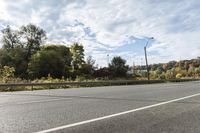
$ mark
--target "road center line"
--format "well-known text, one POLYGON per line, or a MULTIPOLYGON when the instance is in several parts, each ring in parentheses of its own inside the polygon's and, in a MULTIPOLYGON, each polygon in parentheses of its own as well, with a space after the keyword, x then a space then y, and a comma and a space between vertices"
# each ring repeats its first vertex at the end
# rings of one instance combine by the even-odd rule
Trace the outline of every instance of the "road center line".
POLYGON ((63 129, 69 128, 72 127, 81 125, 94 122, 102 120, 107 119, 118 116, 123 115, 130 113, 132 113, 138 111, 147 109, 163 105, 175 102, 182 100, 191 98, 197 96, 199 96, 200 94, 200 93, 196 93, 198 94, 195 94, 179 98, 163 102, 159 103, 146 106, 130 110, 114 114, 105 116, 92 119, 80 122, 75 123, 62 126, 49 129, 41 131, 35 132, 36 133, 47 133, 60 130, 63 129))
POLYGON ((36 103, 49 102, 53 101, 66 100, 73 99, 71 98, 60 98, 58 99, 49 99, 45 100, 33 101, 25 102, 21 102, 17 103, 18 105, 25 104, 36 103))

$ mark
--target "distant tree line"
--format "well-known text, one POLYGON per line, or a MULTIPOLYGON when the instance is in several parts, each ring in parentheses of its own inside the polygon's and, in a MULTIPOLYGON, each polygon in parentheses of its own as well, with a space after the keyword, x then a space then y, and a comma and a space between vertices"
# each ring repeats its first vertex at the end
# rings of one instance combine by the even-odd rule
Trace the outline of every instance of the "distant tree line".
MULTIPOLYGON (((168 79, 183 78, 192 77, 196 78, 200 78, 200 57, 195 58, 197 59, 186 60, 176 61, 171 61, 167 63, 161 63, 149 65, 150 74, 150 78, 153 79, 168 79)), ((136 66, 134 69, 134 73, 139 76, 144 77, 146 76, 146 66, 136 66)), ((133 69, 132 67, 131 69, 133 69)))

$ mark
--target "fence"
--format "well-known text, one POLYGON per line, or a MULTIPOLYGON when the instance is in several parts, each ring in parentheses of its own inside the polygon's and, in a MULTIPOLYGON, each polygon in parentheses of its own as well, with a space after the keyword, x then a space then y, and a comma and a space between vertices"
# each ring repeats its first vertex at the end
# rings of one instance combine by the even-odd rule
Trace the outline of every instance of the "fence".
POLYGON ((66 82, 50 83, 14 83, 0 84, 0 91, 4 89, 1 88, 11 88, 11 91, 13 88, 22 87, 31 87, 31 90, 34 90, 34 86, 50 87, 54 86, 58 87, 59 86, 103 86, 120 85, 126 85, 143 84, 148 84, 157 83, 174 82, 178 82, 195 81, 199 79, 176 79, 174 80, 142 80, 120 80, 108 81, 104 81, 88 82, 66 82))

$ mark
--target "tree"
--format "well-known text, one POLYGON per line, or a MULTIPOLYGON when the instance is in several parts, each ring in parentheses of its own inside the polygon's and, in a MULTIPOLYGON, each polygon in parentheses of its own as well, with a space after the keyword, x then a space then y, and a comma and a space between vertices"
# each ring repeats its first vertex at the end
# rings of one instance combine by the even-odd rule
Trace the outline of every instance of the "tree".
POLYGON ((161 75, 159 75, 159 79, 163 80, 166 79, 165 73, 163 71, 161 75))
POLYGON ((92 74, 93 75, 95 68, 94 63, 95 65, 95 60, 92 59, 92 56, 89 56, 87 59, 86 63, 82 64, 82 67, 80 69, 81 74, 87 78, 91 78, 92 74))
POLYGON ((86 64, 88 64, 94 67, 95 61, 96 60, 92 59, 92 56, 88 56, 87 61, 86 59, 86 64))
POLYGON ((154 65, 150 65, 151 71, 153 71, 157 70, 158 66, 158 64, 152 64, 154 65))
POLYGON ((199 77, 200 77, 200 66, 197 68, 195 68, 195 75, 199 77))
POLYGON ((195 67, 194 69, 193 65, 190 65, 189 70, 188 68, 188 72, 189 76, 193 76, 195 73, 195 67))
POLYGON ((186 61, 184 64, 184 68, 187 72, 189 68, 189 63, 186 61))
POLYGON ((24 48, 25 48, 27 53, 25 58, 28 62, 32 55, 32 54, 36 53, 39 50, 41 45, 46 38, 46 32, 42 29, 41 28, 36 26, 32 24, 27 24, 29 25, 23 26, 20 28, 20 32, 19 32, 22 38, 23 41, 24 39, 23 45, 24 43, 24 48))
POLYGON ((50 51, 54 51, 61 55, 65 61, 65 65, 70 66, 71 64, 72 59, 71 55, 70 50, 69 48, 63 45, 56 45, 52 44, 50 45, 45 45, 41 47, 41 51, 48 51, 46 52, 50 51))
POLYGON ((173 79, 174 77, 173 78, 173 74, 172 70, 167 70, 167 72, 165 74, 165 78, 168 79, 173 79))
POLYGON ((162 67, 163 71, 166 72, 167 70, 167 66, 168 68, 167 64, 163 64, 162 67))
POLYGON ((111 64, 109 64, 109 69, 112 74, 113 77, 126 77, 126 74, 128 70, 128 66, 124 64, 126 64, 126 61, 119 56, 117 56, 113 58, 111 62, 111 64))
POLYGON ((10 27, 9 24, 6 28, 1 31, 3 35, 1 41, 3 45, 3 48, 7 50, 8 52, 9 50, 14 48, 20 44, 18 32, 17 34, 17 31, 13 31, 10 27))
POLYGON ((157 73, 157 69, 156 71, 150 71, 150 79, 154 79, 154 80, 159 78, 159 74, 157 73))
POLYGON ((172 69, 176 64, 176 61, 172 61, 168 62, 168 69, 172 69))
POLYGON ((102 68, 99 69, 94 71, 93 76, 96 78, 100 78, 98 77, 102 78, 106 78, 110 77, 111 74, 108 68, 106 67, 102 68))
POLYGON ((156 73, 159 75, 163 74, 161 73, 164 72, 163 68, 160 66, 156 69, 156 73))
POLYGON ((8 52, 8 51, 4 49, 0 49, 0 64, 3 66, 11 66, 13 64, 12 61, 11 57, 8 52))
POLYGON ((28 73, 31 78, 36 78, 47 77, 49 73, 53 78, 62 78, 60 77, 64 76, 65 70, 65 62, 61 55, 58 52, 54 51, 39 51, 32 56, 30 61, 28 65, 28 73))
POLYGON ((85 63, 84 58, 84 50, 83 46, 78 44, 79 43, 75 43, 71 45, 70 50, 70 51, 72 55, 72 66, 73 72, 76 71, 77 71, 81 68, 83 63, 85 63))
POLYGON ((15 74, 16 76, 24 78, 26 74, 26 68, 28 63, 24 58, 26 54, 26 53, 23 48, 22 48, 18 46, 12 49, 13 50, 8 51, 4 49, 0 49, 0 64, 3 66, 10 66, 15 68, 15 74))
POLYGON ((196 74, 200 74, 200 66, 197 68, 195 68, 195 72, 196 74))

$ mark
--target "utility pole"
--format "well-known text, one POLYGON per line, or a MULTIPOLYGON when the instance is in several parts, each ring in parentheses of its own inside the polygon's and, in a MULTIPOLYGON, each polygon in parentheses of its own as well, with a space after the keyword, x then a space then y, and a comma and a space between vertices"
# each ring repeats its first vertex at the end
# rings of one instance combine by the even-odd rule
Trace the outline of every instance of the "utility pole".
POLYGON ((144 48, 145 56, 146 65, 147 75, 148 81, 150 79, 149 76, 149 69, 147 55, 147 51, 146 53, 147 46, 149 42, 149 40, 154 39, 152 36, 150 39, 149 37, 144 48))
POLYGON ((142 70, 143 58, 139 59, 141 60, 140 69, 140 73, 142 77, 142 70))
POLYGON ((146 67, 147 73, 147 77, 149 81, 149 70, 147 58, 146 47, 147 46, 144 47, 145 55, 146 67))
POLYGON ((134 75, 135 73, 135 62, 133 60, 132 72, 134 75))
POLYGON ((107 54, 107 64, 109 68, 109 54, 107 54))

